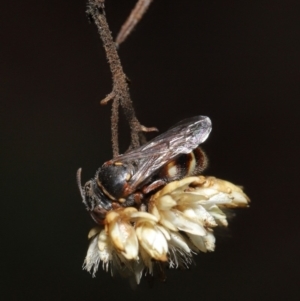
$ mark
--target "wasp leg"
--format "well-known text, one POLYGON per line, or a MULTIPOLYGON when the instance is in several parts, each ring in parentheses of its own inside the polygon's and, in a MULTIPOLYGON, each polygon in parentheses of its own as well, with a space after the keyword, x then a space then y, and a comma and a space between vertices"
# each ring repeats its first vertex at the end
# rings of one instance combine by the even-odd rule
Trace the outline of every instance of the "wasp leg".
POLYGON ((160 179, 158 180, 157 180, 151 183, 150 185, 143 187, 142 191, 144 194, 148 194, 149 192, 153 192, 151 191, 158 189, 156 188, 161 188, 161 187, 166 185, 166 182, 164 180, 160 179))
POLYGON ((143 197, 142 193, 138 192, 137 192, 130 195, 125 199, 119 199, 119 202, 121 202, 121 206, 126 207, 134 206, 137 205, 139 206, 143 197), (121 200, 123 201, 120 201, 121 200))
POLYGON ((134 196, 134 200, 135 204, 139 205, 140 206, 144 197, 143 198, 143 194, 141 192, 137 192, 133 194, 134 196))
POLYGON ((112 202, 112 209, 115 210, 121 208, 121 205, 120 204, 116 202, 112 202))

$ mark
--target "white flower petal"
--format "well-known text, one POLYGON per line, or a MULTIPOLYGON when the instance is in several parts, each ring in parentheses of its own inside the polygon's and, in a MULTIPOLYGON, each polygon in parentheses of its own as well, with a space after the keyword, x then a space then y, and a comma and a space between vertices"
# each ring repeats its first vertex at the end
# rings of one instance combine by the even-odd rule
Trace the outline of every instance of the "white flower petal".
POLYGON ((203 252, 207 252, 207 250, 204 239, 204 236, 195 235, 190 233, 187 233, 187 234, 191 241, 199 250, 203 252))
POLYGON ((170 238, 171 238, 169 243, 177 248, 182 250, 187 253, 190 253, 191 251, 185 240, 182 235, 178 232, 170 232, 170 238))
POLYGON ((228 224, 225 213, 218 207, 218 206, 214 205, 210 207, 209 212, 215 219, 218 223, 224 226, 227 226, 228 224))
POLYGON ((93 276, 94 276, 98 269, 99 264, 100 260, 97 243, 98 238, 96 235, 90 242, 86 257, 84 263, 83 268, 90 272, 93 270, 93 276))
POLYGON ((161 216, 160 218, 160 214, 155 204, 153 203, 155 202, 151 202, 149 206, 149 212, 153 215, 159 220, 160 220, 161 216))
POLYGON ((233 202, 231 203, 234 207, 238 206, 243 207, 243 206, 247 206, 250 201, 248 197, 246 195, 241 188, 227 181, 215 178, 216 177, 207 177, 207 182, 206 180, 205 186, 210 186, 210 187, 215 189, 220 192, 222 192, 230 196, 233 200, 233 202))
POLYGON ((182 208, 178 206, 177 209, 179 209, 183 214, 185 216, 190 219, 194 220, 198 220, 198 216, 197 215, 192 207, 184 207, 182 208))
POLYGON ((88 235, 88 239, 90 239, 97 234, 102 230, 102 227, 97 226, 93 228, 89 231, 88 235))
POLYGON ((177 204, 181 206, 186 206, 193 205, 193 203, 197 203, 200 201, 206 201, 208 198, 203 194, 199 193, 195 192, 183 192, 180 194, 178 194, 173 196, 174 200, 176 200, 177 204))
POLYGON ((233 191, 231 194, 232 198, 233 196, 233 201, 232 201, 235 206, 233 207, 243 206, 247 206, 249 202, 249 200, 244 193, 239 192, 237 191, 233 191))
POLYGON ((106 224, 109 224, 113 222, 118 218, 120 217, 120 214, 117 212, 113 210, 114 211, 109 211, 111 212, 107 213, 106 217, 105 221, 106 219, 106 224))
POLYGON ((156 203, 155 201, 158 210, 168 210, 177 205, 176 201, 169 195, 165 195, 157 199, 156 203))
POLYGON ((133 221, 139 221, 137 222, 145 221, 149 221, 158 222, 158 218, 154 215, 146 212, 141 212, 135 212, 130 215, 130 220, 133 221))
POLYGON ((208 232, 206 236, 204 238, 204 242, 206 247, 208 251, 214 251, 215 247, 215 237, 212 232, 208 232))
POLYGON ((157 224, 156 227, 162 232, 166 239, 166 240, 170 240, 171 239, 169 231, 164 227, 157 224))
POLYGON ((209 227, 213 227, 217 226, 217 224, 214 218, 204 207, 200 205, 195 205, 197 206, 193 207, 194 211, 198 218, 204 225, 204 226, 209 227))
POLYGON ((108 270, 110 261, 112 260, 112 254, 113 248, 110 239, 107 235, 106 231, 104 230, 102 230, 98 236, 98 251, 99 257, 102 262, 103 269, 108 270))
POLYGON ((166 228, 172 231, 178 231, 177 225, 176 227, 173 223, 173 220, 177 217, 171 218, 169 217, 167 213, 169 212, 162 211, 161 213, 160 211, 160 221, 159 221, 161 225, 162 225, 166 228), (166 216, 163 214, 166 213, 166 216))
POLYGON ((200 203, 204 208, 209 209, 211 205, 212 206, 214 205, 225 206, 231 204, 233 198, 231 197, 227 194, 220 192, 218 193, 216 193, 210 197, 207 201, 201 201, 200 203))
POLYGON ((108 226, 108 232, 116 249, 122 253, 125 258, 129 260, 133 259, 137 259, 138 255, 138 242, 134 229, 131 225, 131 224, 124 221, 120 219, 115 220, 111 223, 108 226))
POLYGON ((166 239, 164 235, 159 229, 159 228, 154 225, 150 223, 144 222, 146 223, 139 224, 139 225, 136 229, 136 233, 138 238, 141 245, 148 254, 154 259, 162 261, 166 261, 167 259, 168 245, 166 239))
POLYGON ((149 274, 152 275, 153 275, 153 261, 151 255, 147 253, 141 245, 140 248, 140 256, 142 260, 142 261, 144 264, 148 269, 149 274))
POLYGON ((175 227, 175 231, 179 230, 180 230, 197 235, 202 235, 202 236, 206 234, 206 232, 203 226, 198 223, 197 221, 191 220, 185 216, 182 212, 172 209, 174 210, 166 211, 162 211, 161 214, 161 218, 160 223, 167 227, 168 227, 169 223, 173 225, 173 227, 169 229, 174 231, 174 225, 175 227))
POLYGON ((197 187, 195 191, 196 192, 191 192, 191 194, 200 195, 206 198, 207 199, 211 198, 213 196, 219 192, 218 190, 212 188, 202 187, 197 187))
POLYGON ((192 242, 200 251, 205 252, 210 251, 214 251, 215 247, 215 237, 212 232, 208 231, 206 235, 204 236, 199 236, 187 233, 187 234, 192 242))

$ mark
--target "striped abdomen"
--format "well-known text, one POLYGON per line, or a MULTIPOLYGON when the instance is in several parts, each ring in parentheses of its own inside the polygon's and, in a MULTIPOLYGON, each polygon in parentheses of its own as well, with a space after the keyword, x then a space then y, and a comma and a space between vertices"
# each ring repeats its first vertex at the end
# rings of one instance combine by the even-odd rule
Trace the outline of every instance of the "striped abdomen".
POLYGON ((188 154, 184 154, 169 162, 163 167, 159 173, 159 177, 163 179, 168 182, 176 180, 181 179, 187 176, 193 176, 200 175, 207 166, 208 161, 206 156, 202 149, 198 147, 188 154))

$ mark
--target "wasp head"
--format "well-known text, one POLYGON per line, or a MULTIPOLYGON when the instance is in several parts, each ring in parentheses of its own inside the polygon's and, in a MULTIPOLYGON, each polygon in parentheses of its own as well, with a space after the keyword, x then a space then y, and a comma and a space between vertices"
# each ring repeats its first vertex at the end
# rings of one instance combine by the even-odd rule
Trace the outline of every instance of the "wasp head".
POLYGON ((106 213, 112 209, 112 204, 111 200, 106 197, 98 185, 95 179, 92 179, 86 182, 84 186, 81 186, 81 167, 77 172, 77 182, 82 198, 83 202, 93 218, 96 222, 102 224, 103 220, 105 219, 106 213))

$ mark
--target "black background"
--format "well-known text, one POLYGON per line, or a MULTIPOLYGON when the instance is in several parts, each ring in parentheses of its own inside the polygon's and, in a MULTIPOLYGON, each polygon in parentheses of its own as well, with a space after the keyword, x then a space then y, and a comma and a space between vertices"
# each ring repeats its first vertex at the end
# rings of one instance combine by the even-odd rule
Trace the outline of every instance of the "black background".
MULTIPOLYGON (((197 255, 197 266, 187 271, 169 271, 167 283, 156 283, 152 290, 144 280, 136 291, 131 290, 126 280, 113 277, 100 270, 95 279, 81 268, 88 244, 87 234, 93 223, 82 205, 75 179, 76 169, 83 167, 83 182, 92 177, 99 166, 111 157, 110 128, 110 106, 101 107, 98 102, 111 91, 111 77, 103 49, 94 25, 89 23, 85 13, 85 1, 73 0, 7 1, 1 5, 1 114, 1 228, 1 291, 6 300, 153 300, 299 300, 299 158, 299 10, 298 1, 210 1, 195 0, 185 1, 155 0, 145 17, 119 51, 126 74, 131 80, 131 94, 138 117, 145 126, 157 126, 161 132, 180 120, 199 114, 210 116, 213 123, 213 130, 204 147, 210 159, 210 166, 206 173, 243 185, 252 202, 250 209, 240 210, 231 222, 229 232, 217 237, 217 247, 214 253, 197 255)), ((133 0, 109 0, 107 4, 107 15, 114 37, 134 4, 133 0)), ((124 150, 128 144, 128 130, 123 122, 121 143, 124 150)))

